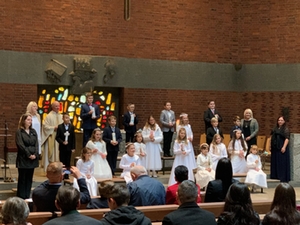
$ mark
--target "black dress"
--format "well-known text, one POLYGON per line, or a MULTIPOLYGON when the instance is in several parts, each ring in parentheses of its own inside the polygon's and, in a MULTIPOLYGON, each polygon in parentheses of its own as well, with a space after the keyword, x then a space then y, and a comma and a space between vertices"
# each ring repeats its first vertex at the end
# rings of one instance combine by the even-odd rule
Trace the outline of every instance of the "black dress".
POLYGON ((290 133, 287 127, 275 127, 272 131, 271 136, 272 134, 271 141, 271 173, 270 175, 271 179, 278 179, 282 182, 289 182, 290 180, 290 156, 289 147, 287 144, 286 150, 283 154, 280 149, 284 146, 285 139, 289 139, 290 135, 290 133))

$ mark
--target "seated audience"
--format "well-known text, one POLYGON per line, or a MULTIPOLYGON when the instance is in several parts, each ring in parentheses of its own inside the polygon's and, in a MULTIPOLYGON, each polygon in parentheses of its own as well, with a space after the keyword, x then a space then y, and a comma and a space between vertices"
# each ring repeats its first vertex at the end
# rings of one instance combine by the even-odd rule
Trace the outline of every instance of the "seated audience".
POLYGON ((99 186, 99 190, 100 198, 92 198, 90 202, 87 206, 87 209, 107 208, 109 208, 108 203, 108 194, 111 189, 114 185, 114 182, 109 180, 104 181, 100 182, 99 186))
MULTIPOLYGON (((42 183, 33 190, 32 196, 33 202, 36 208, 36 211, 48 211, 53 212, 58 210, 55 205, 55 197, 59 188, 62 184, 63 177, 64 175, 63 170, 63 166, 61 162, 51 162, 47 167, 46 175, 48 179, 42 183)), ((86 185, 85 179, 81 176, 80 172, 77 168, 72 166, 70 170, 73 176, 78 179, 78 182, 80 190, 80 200, 82 204, 86 204, 90 202, 90 197, 89 192, 86 185)))
POLYGON ((151 225, 151 220, 145 216, 142 212, 138 210, 133 206, 128 206, 130 195, 128 190, 125 185, 115 184, 111 189, 108 194, 108 203, 109 207, 111 210, 110 212, 106 213, 104 218, 100 220, 101 224, 106 225, 110 225, 112 224, 117 225, 121 224, 132 225, 151 225))
POLYGON ((216 180, 212 181, 209 182, 207 187, 206 190, 205 198, 205 202, 220 202, 224 201, 225 198, 228 190, 232 183, 237 182, 237 181, 232 178, 232 166, 230 160, 227 158, 224 158, 220 159, 217 165, 216 172, 216 180))
POLYGON ((214 214, 202 209, 198 206, 196 202, 198 195, 198 189, 195 183, 189 180, 185 180, 179 185, 177 194, 177 198, 179 205, 178 209, 166 215, 163 219, 162 225, 188 224, 189 225, 215 225, 216 223, 214 214))
POLYGON ((265 215, 261 225, 299 225, 300 223, 300 214, 298 210, 297 212, 296 205, 296 196, 294 188, 289 184, 287 183, 280 183, 276 188, 275 190, 274 197, 271 207, 271 211, 265 215))
MULTIPOLYGON (((177 198, 176 197, 176 193, 178 189, 178 187, 184 180, 188 180, 188 169, 187 167, 183 165, 180 165, 175 168, 175 179, 177 183, 168 187, 166 193, 166 204, 178 204, 177 198)), ((200 203, 201 201, 200 193, 200 189, 199 185, 197 185, 198 191, 197 203, 200 203)))
POLYGON ((27 223, 26 221, 28 216, 30 212, 28 205, 24 200, 18 197, 11 197, 7 199, 2 207, 1 212, 2 224, 9 225, 31 225, 31 223, 27 223))
POLYGON ((127 187, 130 193, 130 200, 129 205, 139 206, 156 205, 164 205, 165 203, 165 189, 162 183, 159 181, 155 179, 148 177, 146 169, 142 166, 136 166, 132 168, 131 169, 131 174, 133 182, 127 184, 127 187))
POLYGON ((55 225, 59 224, 70 225, 80 225, 84 224, 93 225, 101 225, 100 221, 97 220, 93 218, 80 214, 76 209, 80 207, 80 194, 78 190, 72 186, 61 186, 58 190, 56 197, 55 204, 57 208, 61 211, 61 216, 59 217, 46 222, 44 225, 55 225))
POLYGON ((224 208, 224 212, 219 216, 217 224, 220 225, 260 225, 260 220, 259 215, 255 212, 252 206, 252 203, 250 195, 250 191, 246 184, 240 183, 233 183, 230 187, 226 196, 224 208))

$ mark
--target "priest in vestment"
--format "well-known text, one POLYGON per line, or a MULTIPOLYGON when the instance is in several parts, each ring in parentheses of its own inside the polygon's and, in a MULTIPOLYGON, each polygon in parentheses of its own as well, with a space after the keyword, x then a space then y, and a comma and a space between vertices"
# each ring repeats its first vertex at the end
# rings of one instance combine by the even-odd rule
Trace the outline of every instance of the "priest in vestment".
POLYGON ((47 115, 43 122, 42 131, 42 165, 44 169, 45 173, 49 163, 59 161, 59 153, 58 142, 55 140, 56 136, 56 131, 59 124, 63 123, 62 116, 59 112, 60 105, 58 101, 54 101, 51 106, 52 107, 52 111, 47 115))

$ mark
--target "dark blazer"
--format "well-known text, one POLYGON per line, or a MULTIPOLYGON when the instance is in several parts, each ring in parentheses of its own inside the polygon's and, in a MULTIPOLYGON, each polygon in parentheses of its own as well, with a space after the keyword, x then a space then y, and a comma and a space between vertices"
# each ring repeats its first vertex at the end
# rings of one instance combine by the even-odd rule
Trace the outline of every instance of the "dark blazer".
POLYGON ((95 218, 90 217, 80 214, 77 210, 73 210, 59 217, 46 222, 42 225, 59 225, 57 224, 64 225, 80 225, 84 224, 91 225, 99 225, 103 224, 98 220, 94 219, 95 218))
POLYGON ((109 125, 108 127, 104 128, 102 138, 106 143, 106 148, 108 152, 111 151, 119 151, 119 143, 120 144, 122 140, 122 136, 119 128, 115 127, 116 139, 116 140, 118 143, 118 145, 115 146, 111 144, 112 136, 112 129, 109 125))
POLYGON ((32 128, 31 128, 29 132, 29 134, 23 129, 18 129, 16 133, 15 141, 17 146, 18 151, 16 161, 16 167, 19 168, 35 168, 39 166, 39 160, 38 143, 38 139, 36 131, 32 128), (30 155, 34 155, 37 157, 33 160, 29 159, 30 155))
POLYGON ((218 114, 218 122, 222 122, 222 118, 219 112, 217 112, 219 111, 215 109, 214 114, 212 113, 211 109, 208 108, 205 112, 204 110, 204 116, 205 128, 205 132, 206 132, 208 128, 212 126, 211 123, 211 119, 215 116, 213 115, 218 114))
MULTIPOLYGON (((227 191, 223 192, 222 180, 214 180, 209 182, 207 188, 206 187, 205 201, 203 202, 223 202, 225 199, 227 191)), ((234 183, 238 181, 232 178, 232 183, 234 183)))
MULTIPOLYGON (((207 130, 206 137, 206 142, 209 146, 212 141, 213 139, 213 137, 216 133, 215 129, 213 127, 209 127, 207 130)), ((222 131, 218 126, 220 136, 223 138, 224 138, 223 135, 222 131)))
MULTIPOLYGON (((32 197, 34 205, 35 205, 38 212, 48 211, 51 212, 58 211, 58 210, 55 205, 56 193, 57 195, 58 190, 61 185, 61 183, 55 184, 49 184, 49 180, 47 180, 42 183, 35 188, 32 193, 32 197)), ((82 204, 86 204, 90 202, 91 198, 84 178, 82 178, 77 180, 80 191, 80 201, 82 204)))
POLYGON ((180 225, 184 224, 193 225, 214 225, 218 224, 216 223, 214 214, 210 212, 200 208, 195 202, 187 202, 180 205, 178 209, 168 214, 163 218, 162 225, 180 225))
POLYGON ((124 128, 127 134, 128 133, 135 133, 136 131, 136 126, 138 123, 138 118, 136 114, 134 115, 136 115, 134 119, 134 125, 132 126, 129 125, 131 117, 129 112, 126 112, 123 116, 123 122, 124 128))
POLYGON ((74 126, 70 123, 68 128, 68 132, 71 134, 68 137, 68 144, 66 145, 63 144, 64 140, 65 142, 65 137, 64 133, 66 132, 65 125, 64 123, 63 123, 58 126, 56 136, 56 140, 59 144, 59 150, 67 151, 71 151, 71 150, 75 149, 75 137, 74 126))
POLYGON ((96 118, 94 119, 92 119, 92 114, 89 114, 90 108, 88 104, 86 103, 81 106, 80 118, 82 119, 82 128, 85 129, 93 129, 97 128, 97 121, 100 117, 100 110, 98 106, 99 105, 93 104, 91 105, 95 108, 95 112, 96 118))

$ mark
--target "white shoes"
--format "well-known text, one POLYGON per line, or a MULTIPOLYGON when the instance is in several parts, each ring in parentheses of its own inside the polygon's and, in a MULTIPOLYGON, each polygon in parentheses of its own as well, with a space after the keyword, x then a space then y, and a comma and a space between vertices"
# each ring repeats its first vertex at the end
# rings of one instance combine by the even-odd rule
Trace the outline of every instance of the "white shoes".
POLYGON ((156 171, 154 169, 152 172, 152 177, 157 178, 158 177, 156 171))

